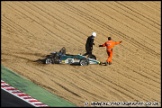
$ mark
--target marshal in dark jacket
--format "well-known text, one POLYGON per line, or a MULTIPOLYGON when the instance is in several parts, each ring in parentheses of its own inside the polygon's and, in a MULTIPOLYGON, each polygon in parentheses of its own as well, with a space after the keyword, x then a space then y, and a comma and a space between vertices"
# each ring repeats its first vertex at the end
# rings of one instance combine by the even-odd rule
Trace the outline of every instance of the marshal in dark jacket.
POLYGON ((95 45, 94 42, 94 38, 96 37, 96 33, 94 31, 91 36, 88 37, 85 45, 86 53, 82 55, 84 56, 88 55, 92 55, 93 45, 95 45))

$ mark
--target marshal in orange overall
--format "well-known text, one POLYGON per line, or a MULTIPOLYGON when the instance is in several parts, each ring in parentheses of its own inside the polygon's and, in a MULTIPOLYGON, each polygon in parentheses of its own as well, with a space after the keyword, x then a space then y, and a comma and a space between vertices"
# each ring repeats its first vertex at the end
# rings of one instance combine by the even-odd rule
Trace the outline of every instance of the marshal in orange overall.
POLYGON ((109 64, 109 65, 112 64, 113 48, 114 46, 119 44, 123 41, 117 41, 119 42, 113 41, 112 41, 111 37, 108 37, 108 41, 107 41, 103 44, 98 46, 101 47, 106 47, 106 51, 108 55, 108 57, 105 63, 106 65, 109 64))

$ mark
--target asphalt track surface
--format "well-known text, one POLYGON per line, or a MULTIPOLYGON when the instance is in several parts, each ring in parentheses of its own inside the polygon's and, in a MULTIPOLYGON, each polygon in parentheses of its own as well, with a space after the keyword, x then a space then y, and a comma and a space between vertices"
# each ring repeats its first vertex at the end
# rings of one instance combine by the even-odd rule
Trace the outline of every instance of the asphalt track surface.
POLYGON ((24 101, 19 98, 18 98, 15 96, 14 96, 7 92, 2 89, 1 90, 1 107, 34 107, 34 106, 24 101))

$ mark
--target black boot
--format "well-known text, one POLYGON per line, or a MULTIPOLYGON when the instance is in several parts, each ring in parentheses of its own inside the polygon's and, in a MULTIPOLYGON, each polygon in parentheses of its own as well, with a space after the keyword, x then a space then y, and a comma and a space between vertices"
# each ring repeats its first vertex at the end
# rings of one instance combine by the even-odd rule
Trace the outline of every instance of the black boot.
POLYGON ((105 66, 107 66, 108 62, 105 62, 105 66))
POLYGON ((109 66, 110 65, 113 63, 109 62, 109 66))

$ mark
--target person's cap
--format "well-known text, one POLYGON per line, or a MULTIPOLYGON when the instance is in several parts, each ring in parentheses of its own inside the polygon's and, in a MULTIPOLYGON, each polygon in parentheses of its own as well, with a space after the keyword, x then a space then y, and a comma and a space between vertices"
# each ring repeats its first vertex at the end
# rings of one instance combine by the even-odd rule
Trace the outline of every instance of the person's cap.
POLYGON ((94 33, 93 31, 92 36, 96 37, 96 35, 97 35, 95 31, 94 33))

